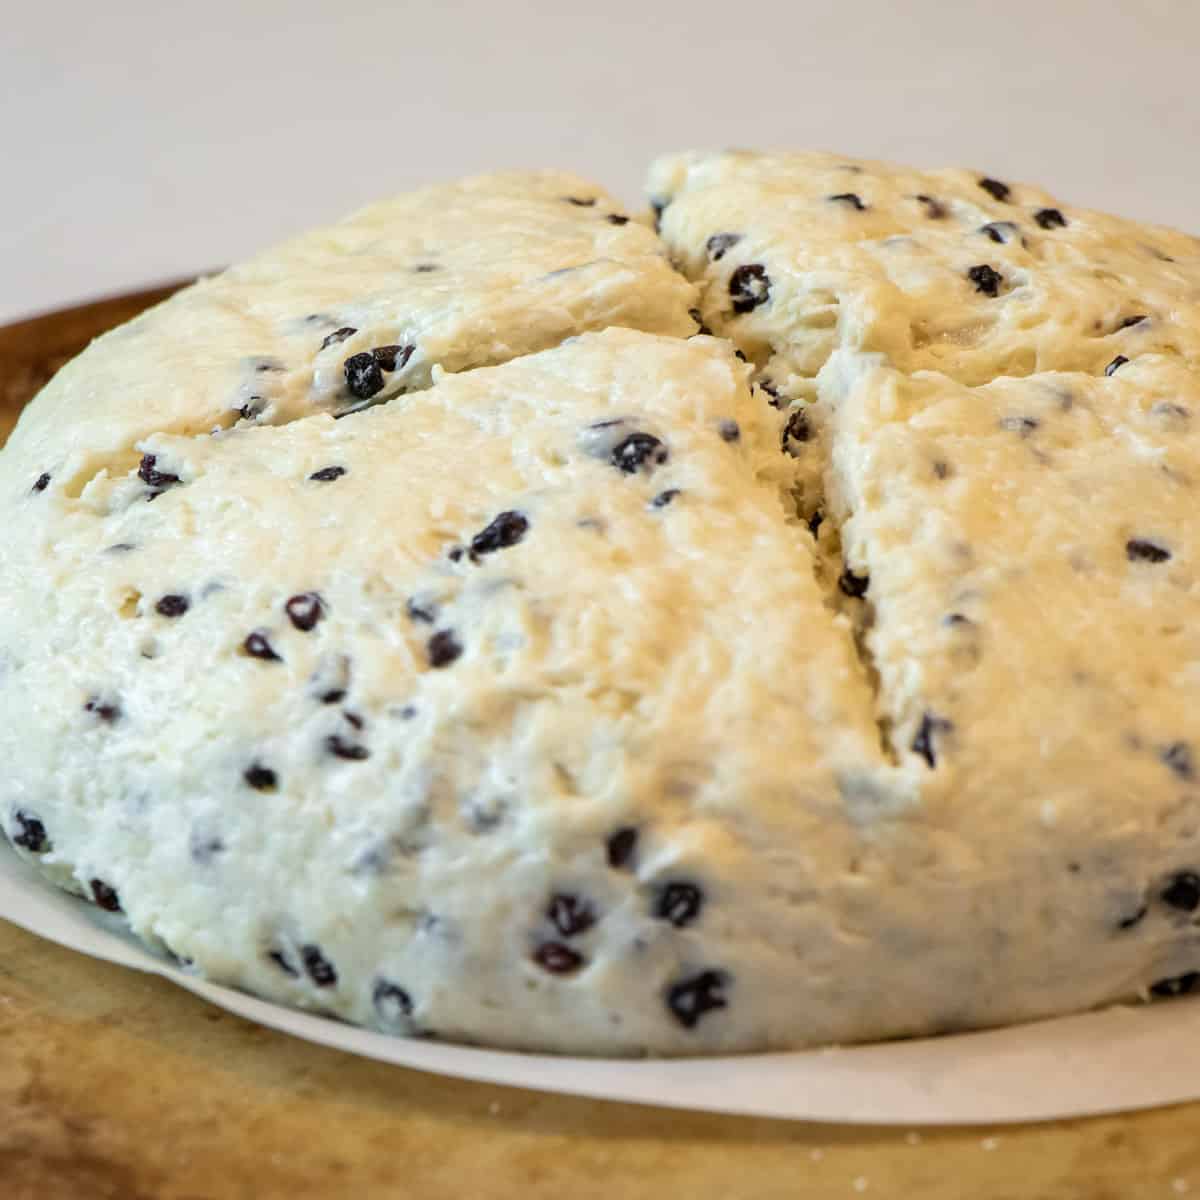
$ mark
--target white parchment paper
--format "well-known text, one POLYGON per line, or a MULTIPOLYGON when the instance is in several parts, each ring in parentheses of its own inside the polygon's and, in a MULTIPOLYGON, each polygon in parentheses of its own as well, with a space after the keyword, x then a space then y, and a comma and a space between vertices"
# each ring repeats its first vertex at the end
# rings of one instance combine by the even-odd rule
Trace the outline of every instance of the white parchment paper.
POLYGON ((644 1104, 808 1120, 886 1124, 989 1123, 1040 1120, 1144 1108, 1200 1098, 1200 997, 1109 1010, 988 1032, 826 1050, 687 1060, 598 1060, 489 1051, 428 1041, 390 1037, 295 1011, 190 976, 148 951, 97 909, 46 884, 0 842, 0 916, 40 936, 85 954, 159 975, 238 1015, 306 1040, 397 1065, 472 1080, 644 1104))

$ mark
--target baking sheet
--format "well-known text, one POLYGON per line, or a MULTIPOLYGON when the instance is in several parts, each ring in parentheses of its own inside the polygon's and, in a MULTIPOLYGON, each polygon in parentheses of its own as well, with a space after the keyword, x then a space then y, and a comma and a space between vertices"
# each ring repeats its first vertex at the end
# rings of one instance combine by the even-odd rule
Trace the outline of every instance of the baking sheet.
POLYGON ((127 967, 155 973, 231 1012, 305 1040, 406 1067, 478 1081, 636 1103, 807 1120, 887 1124, 999 1123, 1041 1120, 1145 1108, 1200 1098, 1200 997, 1126 1007, 999 1030, 883 1044, 799 1052, 684 1060, 598 1060, 491 1051, 429 1041, 390 1037, 285 1008, 180 972, 120 929, 120 920, 48 885, 0 841, 0 917, 65 947, 127 967))

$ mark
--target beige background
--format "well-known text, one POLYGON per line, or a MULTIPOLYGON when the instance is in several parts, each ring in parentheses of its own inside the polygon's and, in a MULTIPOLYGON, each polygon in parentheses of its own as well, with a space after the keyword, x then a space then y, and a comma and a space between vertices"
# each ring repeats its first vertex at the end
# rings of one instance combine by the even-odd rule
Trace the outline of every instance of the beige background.
POLYGON ((560 165, 590 172, 631 201, 654 151, 699 144, 821 147, 930 164, 964 162, 999 176, 1041 180, 1066 197, 1200 230, 1200 108, 1194 76, 1200 16, 1197 0, 636 0, 210 0, 204 3, 0 1, 0 320, 83 297, 216 265, 391 191, 473 170, 510 165, 560 165))

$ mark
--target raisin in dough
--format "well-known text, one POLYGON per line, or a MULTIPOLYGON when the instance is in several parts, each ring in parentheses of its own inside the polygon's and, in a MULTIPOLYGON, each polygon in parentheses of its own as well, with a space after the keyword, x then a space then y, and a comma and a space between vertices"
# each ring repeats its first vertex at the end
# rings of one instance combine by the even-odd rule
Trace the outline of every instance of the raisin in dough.
POLYGON ((1057 206, 1044 194, 959 172, 922 174, 821 156, 737 155, 664 159, 652 175, 667 251, 589 185, 560 175, 493 177, 401 200, 211 282, 98 343, 33 403, 0 459, 0 497, 11 532, 0 547, 0 755, 10 768, 1 816, 18 852, 212 978, 374 1027, 538 1050, 678 1054, 805 1045, 977 1027, 1190 987, 1200 976, 1200 859, 1196 823, 1197 601, 1188 507, 1197 464, 1194 241, 1057 206), (454 294, 421 291, 438 272, 409 270, 435 241, 454 294), (375 243, 393 248, 357 267, 342 255, 375 243))
POLYGON ((651 172, 664 236, 684 270, 704 288, 703 320, 753 359, 764 398, 805 427, 807 440, 792 445, 803 508, 822 515, 821 546, 840 561, 822 573, 835 603, 852 614, 879 694, 877 713, 891 760, 925 768, 917 786, 926 852, 919 871, 945 885, 939 920, 954 907, 968 914, 979 948, 936 972, 950 1028, 995 1023, 1143 992, 1172 995, 1200 981, 1200 785, 1200 589, 1195 502, 1200 470, 1200 242, 1184 235, 1058 204, 1040 190, 962 171, 919 172, 825 155, 693 154, 663 159, 651 172), (1005 879, 1007 918, 984 896, 1005 879))

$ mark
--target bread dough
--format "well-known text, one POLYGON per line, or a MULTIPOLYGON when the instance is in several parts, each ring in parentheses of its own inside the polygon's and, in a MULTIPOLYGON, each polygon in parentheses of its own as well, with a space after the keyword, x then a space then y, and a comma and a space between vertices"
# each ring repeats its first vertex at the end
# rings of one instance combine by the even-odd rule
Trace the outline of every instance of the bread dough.
POLYGON ((1061 204, 1041 190, 956 169, 922 172, 823 154, 689 154, 662 158, 651 171, 650 189, 660 198, 662 233, 683 271, 706 286, 702 312, 705 324, 728 333, 786 395, 813 398, 818 370, 836 348, 879 354, 900 372, 940 371, 966 385, 1053 370, 1099 374, 1120 353, 1130 358, 1164 354, 1200 365, 1200 243, 1191 236, 1061 204))
POLYGON ((672 270, 657 239, 598 187, 571 174, 543 171, 486 175, 410 193, 365 209, 337 225, 309 233, 186 290, 98 340, 85 355, 66 366, 39 397, 35 412, 14 437, 13 452, 74 494, 99 472, 121 473, 137 460, 133 445, 150 432, 207 433, 216 428, 283 423, 322 411, 340 415, 429 386, 434 366, 453 373, 548 348, 581 331, 620 326, 685 337, 694 332, 694 288, 672 270))
POLYGON ((852 615, 878 695, 877 714, 891 761, 926 766, 919 787, 930 873, 944 878, 948 895, 930 913, 962 907, 987 946, 989 963, 944 961, 934 974, 947 995, 949 1029, 1083 1007, 1123 993, 1188 991, 1200 978, 1194 913, 1199 906, 1195 755, 1200 752, 1200 654, 1193 489, 1200 478, 1200 243, 1187 235, 1061 204, 1039 189, 961 170, 923 172, 829 155, 730 153, 668 156, 650 173, 664 237, 683 270, 703 287, 702 320, 742 348, 780 422, 804 422, 795 482, 804 514, 822 520, 820 571, 833 603, 852 615), (987 902, 980 881, 1008 879, 987 902))
POLYGON ((710 1053, 942 1032, 1076 1010, 1138 993, 1175 994, 1200 981, 1197 783, 1200 617, 1192 491, 1200 476, 1196 242, 1058 205, 1042 193, 961 172, 920 173, 822 156, 694 155, 664 160, 651 174, 666 248, 590 183, 557 174, 488 177, 399 199, 198 286, 98 342, 32 403, 0 459, 0 756, 7 765, 3 825, 18 851, 208 977, 365 1025, 509 1047, 591 1053, 710 1053))

